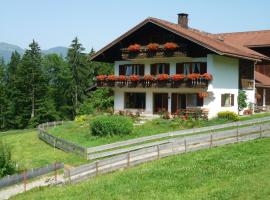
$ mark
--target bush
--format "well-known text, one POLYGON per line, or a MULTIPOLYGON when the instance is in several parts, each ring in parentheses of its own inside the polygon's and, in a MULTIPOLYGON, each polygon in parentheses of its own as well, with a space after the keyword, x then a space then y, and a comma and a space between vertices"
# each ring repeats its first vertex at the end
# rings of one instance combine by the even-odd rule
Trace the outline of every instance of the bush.
POLYGON ((0 141, 0 177, 3 177, 7 175, 11 175, 15 173, 16 171, 16 165, 14 161, 12 161, 11 156, 11 151, 9 146, 2 141, 0 141))
POLYGON ((223 111, 218 113, 218 118, 225 119, 233 121, 237 121, 239 120, 239 116, 234 112, 230 111, 223 111))
POLYGON ((80 115, 75 117, 75 122, 82 123, 88 120, 88 116, 86 115, 80 115))
POLYGON ((124 135, 129 134, 132 132, 133 128, 133 124, 131 119, 127 117, 123 116, 109 115, 111 116, 99 116, 95 118, 94 118, 92 122, 90 122, 90 128, 93 136, 94 135, 100 136, 109 135, 124 135))

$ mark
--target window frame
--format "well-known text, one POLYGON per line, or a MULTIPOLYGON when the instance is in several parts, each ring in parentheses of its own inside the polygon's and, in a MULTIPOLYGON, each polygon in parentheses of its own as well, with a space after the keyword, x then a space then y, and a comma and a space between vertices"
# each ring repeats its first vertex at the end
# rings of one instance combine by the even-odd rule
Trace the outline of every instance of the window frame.
MULTIPOLYGON (((124 95, 124 109, 136 109, 145 110, 146 108, 146 92, 125 92, 124 95), (136 107, 135 105, 133 106, 126 106, 128 105, 127 96, 129 94, 134 94, 132 95, 136 94, 140 94, 144 96, 144 100, 143 100, 144 102, 143 105, 144 103, 143 107, 136 107)), ((133 101, 134 101, 134 99, 130 100, 133 101)))
POLYGON ((226 108, 230 107, 234 107, 235 102, 234 97, 236 95, 229 93, 224 93, 222 94, 221 95, 221 107, 228 107, 226 108), (226 94, 229 102, 230 103, 226 104, 226 96, 225 96, 226 94))

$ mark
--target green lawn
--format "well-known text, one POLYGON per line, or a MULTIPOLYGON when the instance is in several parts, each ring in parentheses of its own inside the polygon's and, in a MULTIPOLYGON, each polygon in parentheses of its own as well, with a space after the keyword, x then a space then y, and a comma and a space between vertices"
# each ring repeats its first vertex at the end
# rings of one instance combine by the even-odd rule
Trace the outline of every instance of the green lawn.
POLYGON ((36 130, 20 130, 16 131, 0 132, 0 141, 1 139, 5 142, 11 146, 12 156, 16 161, 19 165, 20 168, 27 168, 25 169, 40 167, 52 163, 56 161, 71 165, 77 165, 86 162, 85 160, 76 155, 70 153, 66 153, 60 150, 52 148, 51 146, 42 141, 38 139, 37 132, 36 130))
POLYGON ((270 199, 270 138, 232 145, 174 156, 147 163, 136 167, 106 175, 102 175, 97 177, 75 185, 68 185, 60 187, 54 187, 38 188, 17 196, 12 199, 79 199, 103 199, 101 200, 122 199, 138 200, 145 199, 164 199, 168 200, 183 199, 221 199, 241 199, 245 200, 254 199, 270 199))
MULTIPOLYGON (((154 119, 156 120, 148 121, 144 125, 135 126, 133 132, 129 135, 120 135, 103 137, 99 137, 91 135, 89 128, 89 122, 80 123, 74 122, 66 122, 64 125, 53 128, 49 130, 50 133, 65 140, 81 145, 85 147, 91 147, 121 141, 146 136, 178 130, 185 129, 189 128, 189 124, 183 124, 183 122, 180 123, 172 120, 154 119)), ((221 124, 229 122, 228 120, 220 119, 214 119, 207 121, 200 121, 196 122, 195 127, 200 127, 221 124)), ((263 114, 258 114, 250 116, 241 117, 240 120, 246 120, 254 118, 270 116, 270 113, 265 113, 263 114)))

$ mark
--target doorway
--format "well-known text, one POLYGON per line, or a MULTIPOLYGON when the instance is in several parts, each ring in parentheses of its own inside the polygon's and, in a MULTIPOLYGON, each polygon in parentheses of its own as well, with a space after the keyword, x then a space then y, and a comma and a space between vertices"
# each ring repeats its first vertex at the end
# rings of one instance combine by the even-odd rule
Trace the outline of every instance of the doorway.
POLYGON ((168 111, 168 93, 154 93, 153 96, 153 107, 154 113, 158 113, 162 111, 168 111))

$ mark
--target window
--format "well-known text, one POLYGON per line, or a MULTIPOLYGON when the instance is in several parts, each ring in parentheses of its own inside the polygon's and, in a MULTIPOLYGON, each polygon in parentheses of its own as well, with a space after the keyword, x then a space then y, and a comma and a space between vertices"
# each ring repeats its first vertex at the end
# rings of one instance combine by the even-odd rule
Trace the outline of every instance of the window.
POLYGON ((199 107, 203 106, 203 98, 199 98, 199 95, 197 94, 187 94, 187 102, 186 100, 187 104, 187 107, 199 107))
POLYGON ((207 72, 207 70, 206 63, 198 62, 195 62, 191 63, 177 63, 176 66, 176 73, 179 74, 187 74, 185 75, 193 73, 203 74, 207 72))
POLYGON ((145 93, 125 93, 125 108, 130 109, 145 109, 146 95, 145 93))
POLYGON ((222 94, 221 97, 221 106, 224 107, 229 107, 234 106, 234 94, 222 94))
POLYGON ((159 63, 155 64, 151 64, 151 75, 165 74, 169 74, 170 72, 170 68, 169 70, 170 65, 167 63, 159 63))
POLYGON ((144 65, 140 64, 128 64, 124 65, 120 65, 119 68, 119 75, 124 75, 129 76, 134 74, 137 75, 143 76, 144 74, 144 65))

